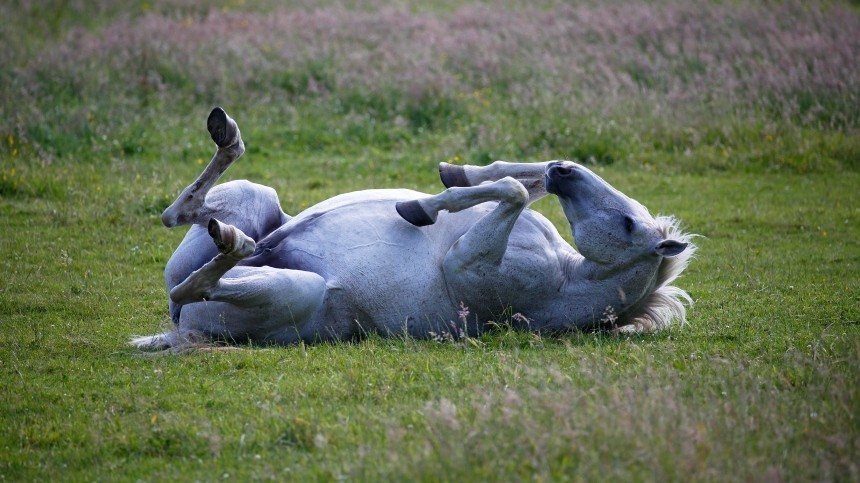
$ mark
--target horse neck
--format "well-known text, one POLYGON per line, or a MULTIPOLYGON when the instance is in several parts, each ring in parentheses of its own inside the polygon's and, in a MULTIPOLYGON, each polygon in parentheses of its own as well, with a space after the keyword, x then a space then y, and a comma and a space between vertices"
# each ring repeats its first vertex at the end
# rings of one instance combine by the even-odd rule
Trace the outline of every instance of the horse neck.
POLYGON ((609 320, 613 317, 621 318, 627 313, 637 308, 655 288, 660 259, 647 259, 621 267, 596 263, 577 254, 578 259, 573 260, 569 267, 566 286, 563 292, 570 310, 570 315, 577 319, 577 325, 584 326, 609 320))

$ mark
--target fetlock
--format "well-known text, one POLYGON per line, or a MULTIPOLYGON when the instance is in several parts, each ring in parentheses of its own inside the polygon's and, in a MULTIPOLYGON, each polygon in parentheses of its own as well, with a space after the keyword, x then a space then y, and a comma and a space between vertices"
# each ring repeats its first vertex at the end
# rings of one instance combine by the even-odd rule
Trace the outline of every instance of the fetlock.
POLYGON ((212 218, 208 225, 208 231, 220 253, 230 256, 237 259, 243 259, 253 254, 256 244, 254 240, 246 235, 240 230, 234 226, 222 223, 216 219, 212 218))

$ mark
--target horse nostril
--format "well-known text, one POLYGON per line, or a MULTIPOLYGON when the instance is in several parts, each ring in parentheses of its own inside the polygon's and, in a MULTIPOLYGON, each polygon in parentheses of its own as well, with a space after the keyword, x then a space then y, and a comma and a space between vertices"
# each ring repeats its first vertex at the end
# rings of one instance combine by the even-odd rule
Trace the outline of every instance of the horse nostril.
POLYGON ((556 165, 555 168, 556 173, 561 176, 566 176, 570 175, 573 170, 570 167, 562 165, 556 165))

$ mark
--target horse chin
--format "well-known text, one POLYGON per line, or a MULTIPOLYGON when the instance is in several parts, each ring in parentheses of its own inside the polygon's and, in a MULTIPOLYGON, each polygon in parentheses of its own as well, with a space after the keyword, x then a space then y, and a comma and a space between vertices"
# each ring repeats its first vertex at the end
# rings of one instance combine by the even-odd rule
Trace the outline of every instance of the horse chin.
POLYGON ((574 199, 576 196, 575 185, 578 185, 577 181, 568 177, 561 177, 553 172, 552 169, 548 169, 545 174, 544 179, 544 186, 547 192, 563 199, 574 199))
POLYGON ((545 174, 544 184, 545 190, 549 193, 554 195, 558 195, 558 194, 555 190, 555 186, 553 182, 548 173, 545 174))
POLYGON ((573 196, 569 189, 563 189, 561 182, 564 182, 566 180, 559 180, 548 171, 545 173, 544 182, 544 186, 547 192, 551 194, 555 195, 561 198, 572 198, 573 196))

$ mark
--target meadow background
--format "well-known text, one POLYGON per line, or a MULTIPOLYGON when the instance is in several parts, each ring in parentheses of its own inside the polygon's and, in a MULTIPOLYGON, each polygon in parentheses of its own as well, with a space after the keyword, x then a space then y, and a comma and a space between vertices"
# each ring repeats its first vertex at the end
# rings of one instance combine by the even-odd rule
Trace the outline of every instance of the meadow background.
MULTIPOLYGON (((455 1, 148 0, 13 0, 0 3, 0 390, 0 480, 217 480, 215 479, 562 480, 860 481, 860 281, 860 8, 856 1, 455 1), (215 152, 205 129, 206 114, 218 104, 238 120, 248 151, 224 179, 246 178, 275 187, 291 215, 336 193, 366 188, 405 187, 438 192, 436 164, 569 159, 584 163, 655 212, 676 214, 699 237, 700 253, 678 284, 694 296, 688 325, 651 335, 571 334, 550 338, 501 328, 478 339, 449 343, 372 337, 352 343, 144 355, 125 345, 131 335, 147 335, 169 327, 162 268, 185 231, 163 229, 158 216, 215 152)), ((557 203, 547 198, 534 206, 569 233, 557 203)))

